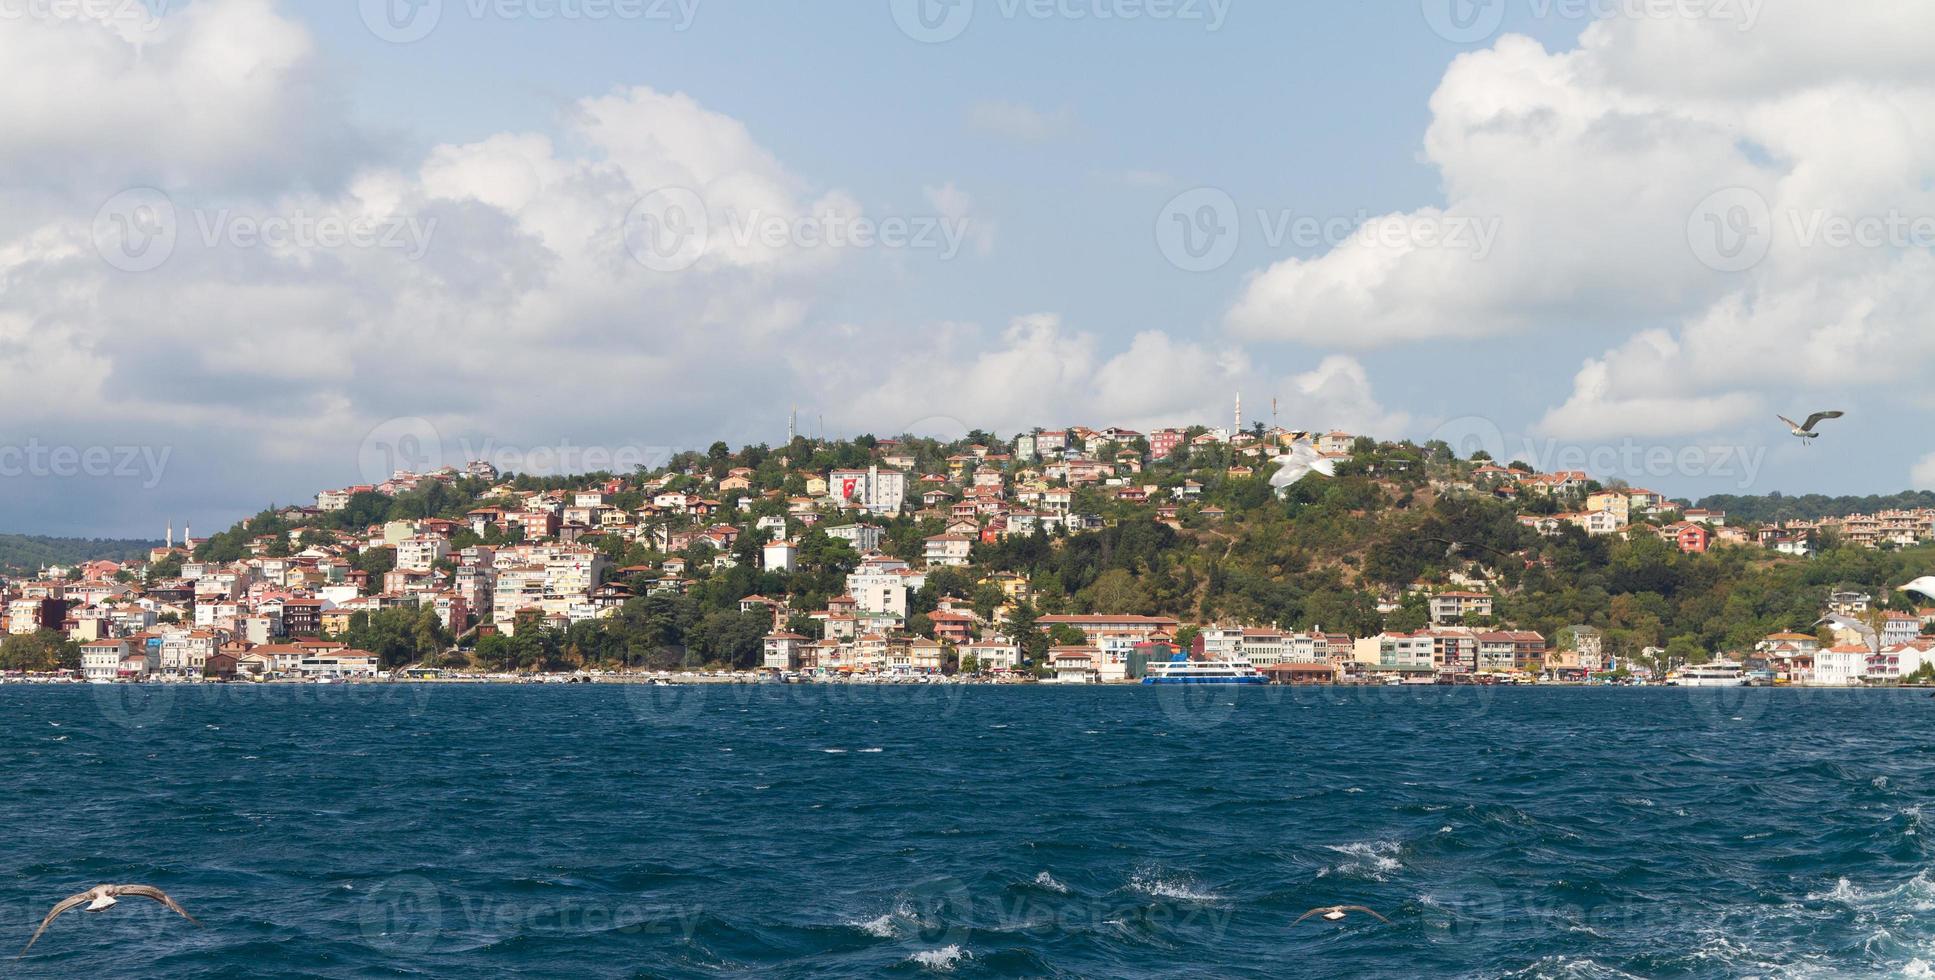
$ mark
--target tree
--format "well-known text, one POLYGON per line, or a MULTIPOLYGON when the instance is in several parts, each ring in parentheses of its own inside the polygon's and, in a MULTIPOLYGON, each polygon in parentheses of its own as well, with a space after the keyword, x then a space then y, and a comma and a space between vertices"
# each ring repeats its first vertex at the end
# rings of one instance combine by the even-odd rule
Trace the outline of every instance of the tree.
POLYGON ((40 673, 80 668, 80 651, 79 644, 67 639, 57 631, 43 629, 30 634, 8 636, 0 646, 0 670, 40 673))
POLYGON ((1691 635, 1681 635, 1673 638, 1668 642, 1665 653, 1668 664, 1690 664, 1695 665, 1707 663, 1710 658, 1706 648, 1699 642, 1698 638, 1691 635))

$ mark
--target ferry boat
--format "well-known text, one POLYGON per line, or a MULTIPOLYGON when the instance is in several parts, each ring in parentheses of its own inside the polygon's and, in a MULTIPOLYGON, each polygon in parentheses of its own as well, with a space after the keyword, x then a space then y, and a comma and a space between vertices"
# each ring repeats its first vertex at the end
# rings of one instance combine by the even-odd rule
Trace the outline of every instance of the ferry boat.
POLYGON ((1141 683, 1147 685, 1182 684, 1218 684, 1259 685, 1268 683, 1268 678, 1247 661, 1239 659, 1215 661, 1192 661, 1180 655, 1168 662, 1149 663, 1147 675, 1143 677, 1141 683))
POLYGON ((1747 680, 1740 664, 1729 661, 1715 661, 1709 664, 1687 667, 1681 670, 1678 677, 1670 683, 1683 687, 1731 687, 1746 686, 1747 680))

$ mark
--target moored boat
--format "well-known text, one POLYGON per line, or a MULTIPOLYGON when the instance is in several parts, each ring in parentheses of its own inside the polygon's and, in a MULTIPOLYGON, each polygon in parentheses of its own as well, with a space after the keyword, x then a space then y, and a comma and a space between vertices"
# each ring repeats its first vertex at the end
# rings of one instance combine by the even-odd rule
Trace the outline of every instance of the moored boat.
POLYGON ((1209 661, 1194 661, 1180 655, 1167 662, 1149 663, 1147 675, 1142 678, 1142 684, 1149 685, 1189 684, 1218 684, 1259 685, 1268 683, 1268 678, 1246 660, 1236 659, 1209 661))

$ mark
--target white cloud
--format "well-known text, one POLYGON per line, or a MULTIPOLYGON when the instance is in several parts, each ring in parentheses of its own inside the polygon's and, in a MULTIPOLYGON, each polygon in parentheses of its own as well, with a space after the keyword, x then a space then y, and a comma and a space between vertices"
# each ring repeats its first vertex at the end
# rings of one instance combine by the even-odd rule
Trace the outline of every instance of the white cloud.
MULTIPOLYGON (((1044 313, 1017 317, 993 340, 971 325, 946 324, 935 327, 913 352, 821 375, 825 403, 838 406, 829 419, 843 430, 889 432, 926 420, 954 432, 976 427, 1011 433, 1030 426, 1063 424, 1118 425, 1143 429, 1168 425, 1228 425, 1238 392, 1244 394, 1249 419, 1266 418, 1271 398, 1278 400, 1284 425, 1396 434, 1408 424, 1409 416, 1383 408, 1362 365, 1349 357, 1333 356, 1307 372, 1275 379, 1259 371, 1240 350, 1210 348, 1153 330, 1136 335, 1125 349, 1109 355, 1094 334, 1069 330, 1058 315, 1044 313)), ((850 340, 859 349, 874 349, 863 335, 850 340)))
POLYGON ((1910 474, 1910 485, 1913 489, 1935 491, 1935 454, 1926 455, 1914 465, 1910 474))
POLYGON ((1840 222, 1912 222, 1935 212, 1935 71, 1908 40, 1935 31, 1935 7, 1880 3, 1852 9, 1770 4, 1749 31, 1724 18, 1611 18, 1589 26, 1574 51, 1552 52, 1514 35, 1454 61, 1434 95, 1424 157, 1441 173, 1446 203, 1386 219, 1499 221, 1498 245, 1480 261, 1467 249, 1369 247, 1353 241, 1314 258, 1284 260, 1254 275, 1228 313, 1227 327, 1240 338, 1289 340, 1330 348, 1360 348, 1452 338, 1483 338, 1561 329, 1604 331, 1677 325, 1676 338, 1642 335, 1586 363, 1567 402, 1548 414, 1541 427, 1550 433, 1684 435, 1740 421, 1792 387, 1833 389, 1926 371, 1935 359, 1935 335, 1926 322, 1935 275, 1925 241, 1884 241, 1877 247, 1839 246, 1822 230, 1840 222), (1741 219, 1767 257, 1737 270, 1712 236, 1739 232, 1741 219), (1725 203, 1765 203, 1704 216, 1702 202, 1733 187, 1725 203))
POLYGON ((1038 143, 1066 137, 1074 130, 1075 122, 1073 111, 1066 108, 1046 112, 1020 102, 987 100, 974 103, 968 110, 969 125, 977 131, 1022 142, 1038 143))
POLYGON ((1709 432, 1745 421, 1765 410, 1758 398, 1741 392, 1712 396, 1696 394, 1685 373, 1679 344, 1665 331, 1647 331, 1601 358, 1588 360, 1575 378, 1573 394, 1564 404, 1548 412, 1535 428, 1543 434, 1565 439, 1601 439, 1621 436, 1644 437, 1709 432))

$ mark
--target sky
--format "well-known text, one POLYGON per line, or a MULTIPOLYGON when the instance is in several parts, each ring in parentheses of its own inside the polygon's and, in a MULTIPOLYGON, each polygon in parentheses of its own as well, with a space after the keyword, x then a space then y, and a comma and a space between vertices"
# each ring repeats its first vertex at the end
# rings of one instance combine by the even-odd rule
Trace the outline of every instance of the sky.
POLYGON ((784 440, 793 412, 807 435, 1231 423, 1240 393, 1245 421, 1429 440, 1694 498, 1711 493, 1885 493, 1935 486, 1935 436, 1925 432, 1935 229, 1935 67, 1920 48, 1935 32, 1935 5, 1905 0, 1838 6, 1741 0, 1399 0, 1376 4, 1288 4, 1255 0, 342 0, 0 0, 0 531, 155 537, 171 522, 210 532, 270 504, 309 503, 316 491, 474 458, 533 473, 652 464, 681 449, 784 440), (1847 410, 1805 446, 1776 416, 1847 410))

